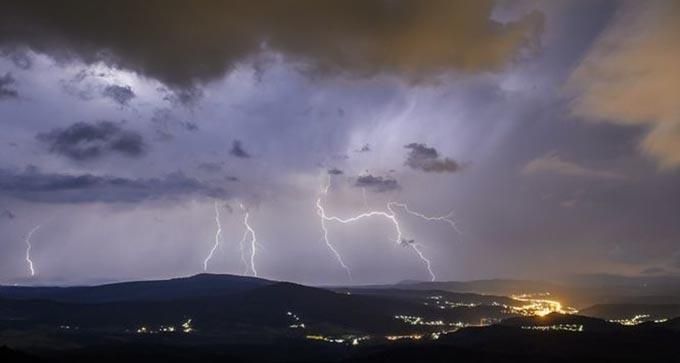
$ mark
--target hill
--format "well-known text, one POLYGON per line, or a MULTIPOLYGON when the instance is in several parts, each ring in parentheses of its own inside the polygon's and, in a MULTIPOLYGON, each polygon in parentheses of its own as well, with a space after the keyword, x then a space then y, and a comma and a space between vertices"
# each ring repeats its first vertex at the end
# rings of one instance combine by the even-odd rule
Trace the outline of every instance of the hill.
POLYGON ((62 302, 93 303, 98 303, 132 301, 158 301, 202 297, 218 296, 238 293, 274 283, 268 280, 243 276, 207 274, 200 274, 195 276, 161 280, 125 282, 95 286, 53 287, 0 286, 0 298, 19 299, 38 299, 62 302))
POLYGON ((633 319, 636 317, 642 321, 669 319, 680 316, 680 304, 598 304, 580 311, 580 314, 588 316, 600 318, 608 320, 616 320, 633 319))

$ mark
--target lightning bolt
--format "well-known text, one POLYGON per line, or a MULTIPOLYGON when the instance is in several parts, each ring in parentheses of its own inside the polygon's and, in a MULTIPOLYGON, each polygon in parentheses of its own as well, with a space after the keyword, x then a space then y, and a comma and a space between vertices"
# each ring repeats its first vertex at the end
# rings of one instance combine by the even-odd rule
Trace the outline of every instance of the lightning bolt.
MULTIPOLYGON (((420 218, 426 221, 438 221, 447 223, 457 234, 461 234, 456 222, 452 219, 453 211, 452 211, 445 215, 441 216, 428 216, 413 210, 412 211, 406 203, 390 202, 387 205, 388 210, 394 215, 395 215, 393 207, 399 207, 409 214, 420 218)), ((426 257, 424 255, 420 248, 421 245, 416 243, 410 243, 404 240, 404 242, 407 242, 418 255, 421 260, 425 262, 433 282, 436 279, 431 266, 431 261, 426 257)))
POLYGON ((220 215, 217 200, 214 204, 215 215, 215 219, 217 227, 215 238, 215 242, 212 248, 203 263, 204 271, 207 271, 209 261, 212 259, 213 255, 219 246, 221 240, 222 228, 220 220, 220 215))
POLYGON ((243 242, 245 242, 245 238, 248 234, 251 236, 250 241, 250 268, 252 272, 253 276, 257 277, 258 275, 255 264, 255 259, 257 251, 257 240, 256 235, 254 229, 250 226, 249 221, 249 212, 241 202, 240 207, 244 212, 244 219, 243 223, 246 229, 244 236, 243 242))
MULTIPOLYGON (((379 217, 386 219, 393 225, 396 235, 394 240, 397 244, 410 247, 424 264, 429 274, 432 281, 436 280, 436 276, 433 270, 431 260, 423 253, 421 244, 415 243, 404 238, 401 226, 395 209, 399 208, 403 210, 407 213, 427 221, 437 221, 447 223, 456 233, 460 233, 456 223, 452 218, 452 212, 443 216, 428 216, 422 213, 410 209, 406 203, 388 202, 386 206, 386 211, 382 210, 370 210, 351 217, 343 218, 336 216, 328 216, 322 204, 322 199, 327 195, 331 184, 331 179, 329 174, 326 185, 322 187, 321 196, 316 200, 317 213, 321 220, 321 227, 323 231, 324 241, 329 249, 334 255, 341 266, 347 271, 348 275, 351 280, 351 272, 336 249, 329 241, 326 222, 336 222, 344 224, 350 224, 366 218, 379 217)), ((366 190, 362 189, 363 198, 365 207, 368 209, 368 204, 366 198, 366 190)))
POLYGON ((388 205, 391 210, 392 205, 393 206, 401 208, 409 214, 420 218, 427 221, 440 221, 449 224, 456 233, 461 234, 461 233, 456 223, 452 218, 453 214, 453 211, 445 215, 441 216, 427 216, 419 212, 414 211, 409 208, 407 204, 403 203, 393 202, 389 202, 388 205))
POLYGON ((432 268, 430 259, 425 256, 422 252, 419 247, 421 245, 414 243, 408 243, 408 244, 416 253, 419 257, 425 264, 429 274, 430 274, 431 281, 435 281, 436 280, 436 276, 434 273, 432 268))
POLYGON ((30 230, 25 239, 26 249, 25 260, 27 263, 30 273, 31 277, 35 276, 36 272, 35 271, 33 262, 31 259, 30 255, 32 247, 31 240, 32 236, 37 230, 41 228, 41 227, 42 226, 38 225, 31 230, 30 230))
POLYGON ((326 225, 326 221, 330 218, 326 214, 325 210, 322 205, 322 197, 325 197, 327 195, 331 185, 331 176, 327 174, 327 182, 323 188, 322 186, 321 194, 316 201, 317 214, 319 215, 321 223, 321 227, 323 232, 323 239, 326 245, 340 265, 346 272, 350 281, 352 281, 352 276, 350 268, 345 264, 340 254, 330 241, 328 235, 328 230, 326 225))
POLYGON ((247 260, 246 262, 245 247, 245 243, 246 239, 249 234, 249 230, 247 229, 246 229, 243 234, 242 238, 239 243, 241 261, 244 266, 244 271, 243 273, 244 275, 248 273, 249 267, 247 260))
POLYGON ((348 218, 344 218, 333 216, 322 215, 322 219, 326 221, 332 221, 344 224, 349 224, 364 219, 374 217, 381 217, 388 220, 394 227, 396 234, 394 241, 397 245, 405 244, 412 248, 420 260, 425 264, 432 281, 436 280, 436 276, 433 271, 431 266, 431 262, 422 252, 419 248, 419 246, 413 243, 408 243, 403 237, 402 229, 394 211, 390 209, 388 204, 389 212, 374 210, 359 214, 348 218))

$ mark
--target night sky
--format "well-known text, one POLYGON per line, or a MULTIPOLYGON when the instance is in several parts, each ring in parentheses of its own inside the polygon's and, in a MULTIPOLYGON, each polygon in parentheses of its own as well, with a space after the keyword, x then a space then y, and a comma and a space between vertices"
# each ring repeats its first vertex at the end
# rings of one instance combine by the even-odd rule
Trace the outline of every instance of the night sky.
POLYGON ((325 1, 67 1, 2 1, 0 16, 0 283, 71 284, 181 276, 203 272, 205 259, 215 246, 207 272, 252 274, 251 257, 260 277, 316 284, 373 283, 431 279, 421 251, 437 280, 507 277, 543 279, 588 273, 659 275, 680 273, 680 7, 679 1, 405 1, 375 0, 325 1), (384 213, 346 224, 319 217, 318 199, 329 217, 347 219, 370 211, 384 213), (458 230, 444 220, 424 220, 389 202, 403 203, 426 216, 450 215, 458 230), (323 239, 325 225, 330 243, 351 271, 352 280, 323 239), (30 258, 36 270, 32 278, 26 257, 28 233, 39 225, 31 237, 30 258), (254 257, 244 220, 245 215, 257 238, 254 257), (388 214, 398 221, 404 239, 399 241, 388 214), (216 210, 222 233, 216 247, 216 210))

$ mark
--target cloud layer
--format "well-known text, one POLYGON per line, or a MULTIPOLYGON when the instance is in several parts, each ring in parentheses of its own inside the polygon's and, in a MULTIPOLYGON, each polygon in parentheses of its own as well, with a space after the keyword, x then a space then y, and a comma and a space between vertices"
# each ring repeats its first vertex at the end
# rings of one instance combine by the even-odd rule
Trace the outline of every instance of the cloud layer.
POLYGON ((667 168, 680 166, 680 77, 680 42, 677 37, 680 32, 680 3, 673 1, 646 1, 642 2, 629 2, 621 9, 614 22, 600 38, 571 77, 568 89, 575 94, 572 111, 577 115, 588 119, 605 121, 625 125, 643 125, 648 127, 649 131, 642 141, 641 147, 644 152, 657 159, 660 165, 667 168))
POLYGON ((624 175, 615 172, 604 170, 599 170, 583 166, 575 162, 562 159, 558 154, 553 152, 542 156, 532 160, 527 163, 521 171, 525 174, 539 174, 544 173, 575 177, 579 177, 597 179, 602 179, 619 180, 626 179, 624 175))
POLYGON ((81 161, 95 159, 108 154, 117 154, 129 157, 138 157, 142 155, 145 149, 145 144, 142 136, 134 131, 124 130, 120 124, 107 121, 100 121, 95 123, 78 122, 66 128, 57 128, 45 133, 39 133, 35 138, 48 146, 50 152, 62 155, 72 160, 81 161))
POLYGON ((397 190, 400 189, 399 183, 393 178, 378 176, 374 176, 369 174, 367 175, 359 176, 356 181, 354 185, 361 188, 366 188, 374 192, 378 192, 379 193, 397 190))
POLYGON ((102 96, 109 98, 121 106, 127 106, 130 101, 135 97, 135 93, 133 91, 130 86, 109 85, 104 88, 102 92, 102 96))
POLYGON ((110 176, 101 176, 89 174, 72 175, 66 174, 44 173, 34 168, 30 168, 20 173, 0 169, 0 195, 12 197, 33 202, 52 203, 81 203, 102 202, 113 203, 122 202, 129 203, 155 199, 178 198, 184 196, 199 195, 217 198, 225 197, 226 193, 223 189, 211 186, 180 173, 173 173, 161 178, 139 179, 132 179, 110 176))
POLYGON ((531 13, 513 22, 500 23, 490 19, 494 4, 491 0, 466 1, 436 0, 423 2, 370 0, 321 2, 312 0, 300 0, 265 3, 239 0, 223 1, 177 1, 153 0, 141 2, 129 0, 98 4, 82 0, 67 0, 55 4, 29 0, 5 4, 0 15, 0 45, 26 45, 35 50, 63 59, 77 58, 86 62, 104 61, 157 79, 175 88, 185 88, 221 77, 238 62, 267 50, 279 52, 314 72, 347 73, 363 76, 384 72, 395 74, 414 80, 452 70, 473 71, 499 70, 525 46, 534 46, 544 24, 540 13, 531 13))
POLYGON ((10 73, 6 73, 6 74, 0 77, 0 100, 16 98, 18 97, 18 91, 12 87, 15 85, 15 80, 10 73))

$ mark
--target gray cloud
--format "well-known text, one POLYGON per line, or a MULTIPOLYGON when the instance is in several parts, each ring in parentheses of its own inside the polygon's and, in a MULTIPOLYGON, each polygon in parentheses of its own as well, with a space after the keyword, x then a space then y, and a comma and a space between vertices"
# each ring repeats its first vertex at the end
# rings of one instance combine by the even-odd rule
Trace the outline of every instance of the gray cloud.
POLYGON ((168 108, 161 108, 159 109, 155 109, 151 118, 152 127, 156 134, 158 139, 162 141, 168 141, 174 139, 174 130, 182 130, 192 132, 197 131, 198 127, 194 122, 182 120, 176 117, 172 110, 168 108))
POLYGON ((228 1, 194 1, 190 2, 155 0, 145 1, 123 0, 94 6, 87 0, 68 0, 53 4, 49 2, 26 0, 5 4, 0 15, 0 45, 22 45, 64 60, 76 58, 88 63, 101 61, 157 79, 174 88, 190 89, 193 85, 221 77, 238 62, 269 49, 282 53, 291 59, 305 63, 306 68, 316 72, 347 73, 364 76, 385 72, 416 80, 452 70, 471 72, 500 69, 525 46, 535 46, 543 25, 543 14, 531 13, 511 22, 500 23, 490 18, 495 2, 491 0, 466 1, 436 0, 422 2, 373 0, 320 2, 312 0, 266 3, 236 0, 228 1))
POLYGON ((242 143, 240 140, 234 140, 230 152, 231 155, 236 157, 239 158, 249 158, 252 156, 243 148, 242 143))
POLYGON ((608 122, 625 126, 642 125, 649 130, 640 143, 641 150, 656 159, 661 167, 668 168, 680 167, 680 109, 677 104, 680 94, 680 68, 677 63, 680 58, 680 43, 677 38, 680 33, 680 3, 673 1, 627 1, 613 20, 611 25, 600 37, 569 79, 567 86, 573 97, 572 108, 573 113, 588 120, 608 122))
POLYGON ((379 176, 374 176, 370 174, 367 175, 359 176, 356 181, 354 185, 357 187, 366 188, 375 192, 386 192, 400 189, 400 186, 396 180, 392 178, 379 176))
POLYGON ((197 165, 196 168, 204 172, 211 173, 218 173, 222 171, 223 169, 223 163, 211 162, 204 162, 197 165))
POLYGON ((405 165, 413 169, 420 170, 426 172, 435 172, 439 173, 446 172, 452 173, 460 170, 463 167, 457 162, 449 158, 441 158, 437 150, 422 143, 410 143, 404 147, 411 150, 409 151, 405 165))
POLYGON ((665 269, 661 267, 650 267, 643 269, 640 273, 640 274, 645 275, 663 275, 668 273, 668 270, 665 269))
POLYGON ((11 220, 16 218, 16 216, 11 210, 7 209, 6 209, 1 212, 0 213, 0 218, 8 219, 11 220))
POLYGON ((548 174, 554 174, 574 177, 578 177, 596 179, 600 179, 621 180, 626 179, 624 175, 611 171, 594 169, 583 166, 575 162, 562 159, 557 153, 552 152, 532 160, 527 163, 522 169, 522 173, 528 175, 545 173, 548 174))
POLYGON ((670 265, 673 267, 677 269, 680 269, 680 250, 677 250, 671 257, 670 265))
POLYGON ((84 101, 88 101, 93 99, 102 92, 101 85, 93 81, 100 78, 101 74, 93 70, 87 69, 83 69, 71 77, 66 79, 61 79, 60 83, 63 91, 68 94, 84 101))
POLYGON ((33 64, 31 57, 27 53, 25 49, 21 49, 9 47, 4 49, 0 49, 0 56, 6 57, 18 68, 22 70, 27 70, 31 68, 33 64))
POLYGON ((45 133, 39 133, 36 138, 47 145, 50 152, 62 155, 73 160, 81 161, 95 159, 108 154, 118 154, 130 157, 140 157, 144 152, 146 147, 142 136, 136 132, 122 129, 120 124, 107 121, 100 121, 96 123, 77 122, 66 128, 57 128, 45 133))
POLYGON ((109 98, 121 106, 127 106, 130 101, 136 96, 131 87, 129 86, 111 85, 107 85, 102 92, 102 96, 109 98))
POLYGON ((139 179, 131 179, 105 175, 101 176, 89 174, 74 175, 64 174, 43 173, 35 168, 28 168, 23 172, 17 173, 7 170, 0 169, 0 195, 7 196, 29 201, 49 203, 130 202, 139 202, 145 200, 172 198, 190 195, 201 195, 211 197, 225 197, 226 193, 223 189, 207 185, 196 179, 188 177, 180 172, 169 174, 161 178, 139 179))
POLYGON ((170 89, 163 87, 157 90, 164 94, 163 100, 166 101, 175 106, 192 106, 203 96, 203 92, 201 89, 194 86, 184 87, 186 88, 177 87, 170 89))
POLYGON ((197 124, 193 122, 187 121, 182 121, 181 123, 180 121, 180 126, 184 128, 186 131, 195 132, 193 131, 198 131, 199 128, 197 124))
POLYGON ((328 174, 333 175, 339 175, 343 174, 343 171, 337 168, 332 168, 328 170, 328 174))
POLYGON ((11 73, 8 72, 3 76, 0 77, 0 100, 18 98, 18 91, 12 87, 16 82, 11 73))
POLYGON ((371 148, 369 144, 365 144, 359 149, 355 151, 358 152, 370 152, 371 150, 371 148))

